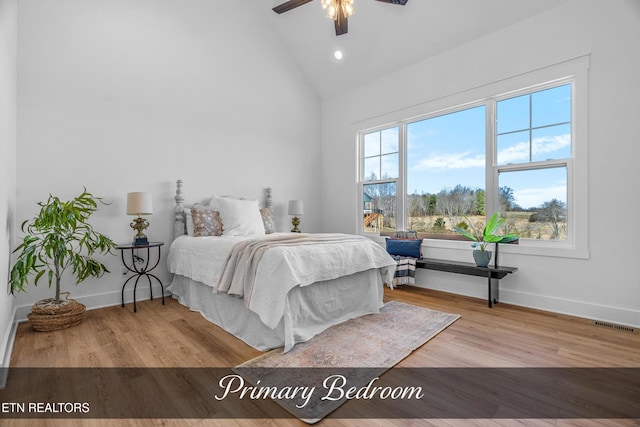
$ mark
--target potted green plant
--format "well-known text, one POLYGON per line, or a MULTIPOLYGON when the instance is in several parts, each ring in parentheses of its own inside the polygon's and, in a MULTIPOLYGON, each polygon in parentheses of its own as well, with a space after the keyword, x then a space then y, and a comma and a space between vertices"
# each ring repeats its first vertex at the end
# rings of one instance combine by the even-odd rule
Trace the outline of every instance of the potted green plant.
POLYGON ((496 234, 506 219, 505 217, 500 217, 496 211, 489 219, 481 234, 469 219, 465 217, 470 230, 458 226, 452 229, 475 242, 471 245, 474 249, 473 254, 477 267, 487 267, 491 259, 492 252, 487 250, 487 245, 494 243, 508 243, 518 240, 518 236, 510 233, 502 236, 496 234))
POLYGON ((76 285, 91 277, 99 277, 109 271, 105 265, 92 257, 96 254, 107 254, 115 247, 115 243, 108 237, 96 231, 88 221, 90 216, 97 210, 98 202, 104 203, 101 198, 95 197, 85 189, 80 195, 68 201, 62 201, 57 197, 50 195, 46 202, 39 202, 40 210, 37 216, 22 223, 21 229, 25 234, 21 243, 13 252, 19 253, 10 273, 11 293, 24 292, 30 276, 35 273, 34 286, 45 274, 50 288, 55 283, 55 297, 35 302, 28 317, 34 328, 39 331, 50 331, 79 324, 87 307, 70 298, 61 299, 61 282, 64 274, 68 271, 74 276, 76 285))

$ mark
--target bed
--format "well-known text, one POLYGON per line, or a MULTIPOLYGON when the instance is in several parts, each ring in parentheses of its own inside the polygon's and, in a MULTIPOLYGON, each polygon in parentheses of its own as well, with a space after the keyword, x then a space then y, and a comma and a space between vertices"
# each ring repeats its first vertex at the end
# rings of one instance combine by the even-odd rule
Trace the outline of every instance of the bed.
POLYGON ((263 208, 257 200, 213 196, 199 203, 185 204, 182 181, 178 180, 175 198, 174 240, 170 246, 167 261, 168 269, 174 276, 168 290, 181 303, 256 349, 265 350, 282 347, 286 353, 297 343, 306 341, 331 326, 355 317, 378 312, 382 305, 384 284, 391 285, 397 263, 380 245, 362 236, 333 233, 278 233, 273 227, 271 190, 267 189, 263 208))

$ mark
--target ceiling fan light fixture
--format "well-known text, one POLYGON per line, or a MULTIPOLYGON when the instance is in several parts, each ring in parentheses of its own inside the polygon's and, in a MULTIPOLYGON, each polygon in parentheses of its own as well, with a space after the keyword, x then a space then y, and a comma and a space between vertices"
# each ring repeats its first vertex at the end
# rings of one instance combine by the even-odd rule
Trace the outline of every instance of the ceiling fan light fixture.
MULTIPOLYGON (((321 0, 321 7, 326 10, 326 16, 334 21, 335 34, 338 36, 348 33, 348 18, 354 13, 353 0, 321 0)), ((281 14, 313 1, 314 0, 288 0, 276 6, 272 9, 276 14, 281 14)), ((396 5, 400 5, 404 6, 408 0, 376 0, 379 2, 396 5)))
POLYGON ((327 11, 326 15, 329 19, 336 20, 338 16, 338 10, 341 9, 343 16, 347 18, 351 16, 354 12, 353 4, 353 0, 321 0, 321 4, 323 8, 327 11))

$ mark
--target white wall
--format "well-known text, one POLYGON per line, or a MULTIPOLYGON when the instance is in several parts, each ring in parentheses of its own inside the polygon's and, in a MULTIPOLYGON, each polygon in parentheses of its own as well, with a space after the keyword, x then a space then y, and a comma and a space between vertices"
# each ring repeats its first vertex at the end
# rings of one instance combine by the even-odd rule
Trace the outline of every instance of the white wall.
MULTIPOLYGON (((635 229, 635 214, 640 211, 639 170, 637 160, 640 156, 639 86, 636 81, 640 71, 640 56, 637 46, 640 35, 640 2, 633 0, 606 2, 599 0, 577 0, 487 36, 324 101, 322 111, 322 182, 323 230, 357 232, 356 135, 359 123, 369 123, 377 116, 382 121, 392 113, 420 110, 420 106, 444 96, 466 91, 584 55, 590 55, 591 66, 589 72, 588 182, 576 183, 588 187, 588 219, 589 259, 556 258, 541 256, 506 254, 501 258, 502 264, 518 266, 519 271, 501 283, 501 301, 638 326, 640 322, 640 282, 636 269, 640 247, 633 237, 624 234, 628 228, 635 229)), ((417 280, 423 286, 485 298, 486 284, 480 279, 442 273, 421 271, 417 280)), ((426 249, 430 256, 470 259, 467 245, 451 250, 432 249, 427 242, 426 249)), ((421 44, 430 40, 406 41, 407 47, 419 53, 421 44)))
MULTIPOLYGON (((95 228, 121 243, 132 240, 131 219, 124 214, 127 191, 152 191, 155 210, 147 236, 169 244, 172 237, 175 179, 183 179, 187 201, 197 201, 214 193, 262 199, 266 186, 272 186, 278 227, 285 231, 290 224, 285 208, 289 199, 305 200, 304 230, 313 231, 319 229, 319 202, 315 195, 318 176, 320 100, 251 1, 228 2, 205 0, 20 0, 18 36, 18 91, 17 212, 18 223, 36 214, 36 203, 51 193, 67 199, 79 193, 83 187, 111 202, 95 215, 95 228)), ((111 255, 103 259, 113 272, 98 280, 90 280, 75 288, 70 283, 64 288, 90 307, 120 303, 120 259, 111 255)), ((46 284, 18 296, 19 316, 26 314, 31 303, 52 295, 46 284)), ((162 261, 160 275, 166 285, 171 279, 162 261)), ((138 299, 144 297, 145 289, 138 289, 138 299)))
POLYGON ((16 54, 17 40, 17 0, 0 0, 0 276, 2 280, 0 286, 0 366, 6 366, 11 349, 10 337, 14 315, 14 298, 8 294, 8 277, 12 246, 15 241, 14 226, 15 221, 16 157, 16 97, 17 81, 16 68, 17 58, 16 54))

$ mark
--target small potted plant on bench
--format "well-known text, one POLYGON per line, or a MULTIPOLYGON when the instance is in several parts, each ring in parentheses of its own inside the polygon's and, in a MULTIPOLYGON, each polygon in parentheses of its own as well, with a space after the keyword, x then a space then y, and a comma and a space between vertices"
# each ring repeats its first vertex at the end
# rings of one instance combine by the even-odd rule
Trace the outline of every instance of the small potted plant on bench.
POLYGON ((469 219, 465 217, 470 230, 459 227, 454 227, 453 230, 475 242, 471 245, 474 249, 473 256, 478 267, 487 267, 492 257, 492 252, 487 249, 487 245, 493 243, 507 243, 517 241, 519 237, 512 233, 501 236, 496 234, 506 219, 505 217, 500 217, 496 211, 489 219, 481 234, 469 219))
POLYGON ((55 297, 39 301, 34 304, 28 317, 36 331, 49 331, 66 328, 80 323, 85 311, 85 306, 72 299, 61 299, 61 280, 65 271, 70 271, 75 277, 75 284, 79 283, 90 277, 99 277, 108 271, 106 266, 92 257, 95 253, 105 254, 110 252, 115 246, 114 242, 106 236, 94 230, 87 220, 97 209, 97 202, 103 201, 84 190, 80 195, 69 201, 62 201, 57 197, 50 195, 46 203, 38 203, 41 209, 38 215, 22 224, 22 231, 26 233, 22 242, 13 252, 19 254, 10 272, 11 293, 25 290, 30 275, 35 274, 34 284, 36 287, 43 274, 47 276, 49 287, 55 282, 55 297))

